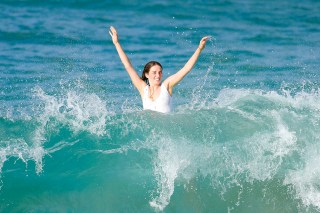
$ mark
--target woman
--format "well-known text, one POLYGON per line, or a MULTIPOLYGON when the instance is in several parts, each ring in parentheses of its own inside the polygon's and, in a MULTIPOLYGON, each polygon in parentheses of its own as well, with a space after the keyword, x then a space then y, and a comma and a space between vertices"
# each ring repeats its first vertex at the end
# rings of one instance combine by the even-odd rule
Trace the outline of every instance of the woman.
POLYGON ((153 61, 148 62, 145 66, 141 78, 133 67, 129 59, 123 50, 119 42, 117 32, 115 28, 111 26, 109 33, 111 36, 114 44, 122 62, 130 77, 134 85, 138 90, 141 96, 143 103, 143 110, 151 110, 160 112, 167 113, 171 111, 171 102, 173 87, 179 83, 191 70, 195 64, 201 52, 205 47, 206 42, 209 37, 207 36, 202 38, 198 47, 194 53, 188 61, 181 70, 174 74, 170 76, 162 82, 162 66, 159 62, 153 61))

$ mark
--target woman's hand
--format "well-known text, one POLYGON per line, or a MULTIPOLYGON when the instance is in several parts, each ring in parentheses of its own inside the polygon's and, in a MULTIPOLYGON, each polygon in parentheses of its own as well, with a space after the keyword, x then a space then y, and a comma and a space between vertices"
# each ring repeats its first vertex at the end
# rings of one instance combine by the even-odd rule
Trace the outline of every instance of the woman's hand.
POLYGON ((205 47, 207 40, 211 38, 211 36, 206 36, 201 39, 201 40, 198 48, 202 51, 205 47))
POLYGON ((112 38, 113 43, 116 44, 118 43, 118 35, 116 29, 112 26, 111 25, 109 32, 109 33, 112 38))

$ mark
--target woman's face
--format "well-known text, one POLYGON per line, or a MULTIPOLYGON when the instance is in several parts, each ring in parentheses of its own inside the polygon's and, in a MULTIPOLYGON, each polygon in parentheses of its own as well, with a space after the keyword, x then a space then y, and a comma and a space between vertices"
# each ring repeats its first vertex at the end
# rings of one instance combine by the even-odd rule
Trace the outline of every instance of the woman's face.
POLYGON ((146 73, 146 77, 148 78, 150 85, 159 85, 161 84, 162 76, 162 69, 159 65, 155 65, 150 68, 149 73, 146 73))

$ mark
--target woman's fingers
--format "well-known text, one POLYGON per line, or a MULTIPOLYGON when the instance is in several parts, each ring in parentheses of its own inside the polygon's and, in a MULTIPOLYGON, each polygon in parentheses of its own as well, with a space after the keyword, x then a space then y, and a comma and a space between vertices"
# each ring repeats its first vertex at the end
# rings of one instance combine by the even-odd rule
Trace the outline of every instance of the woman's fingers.
POLYGON ((202 38, 200 42, 199 47, 202 51, 203 50, 206 44, 207 40, 211 39, 211 36, 206 36, 202 38))
POLYGON ((212 36, 206 36, 201 39, 204 41, 206 41, 212 38, 212 36))
POLYGON ((117 33, 116 29, 112 26, 110 28, 110 32, 112 32, 112 34, 116 34, 117 33))
POLYGON ((109 33, 111 37, 114 44, 118 43, 118 37, 116 29, 112 26, 110 26, 109 31, 109 33))
POLYGON ((116 29, 112 26, 110 26, 109 33, 112 38, 117 38, 117 33, 116 29))

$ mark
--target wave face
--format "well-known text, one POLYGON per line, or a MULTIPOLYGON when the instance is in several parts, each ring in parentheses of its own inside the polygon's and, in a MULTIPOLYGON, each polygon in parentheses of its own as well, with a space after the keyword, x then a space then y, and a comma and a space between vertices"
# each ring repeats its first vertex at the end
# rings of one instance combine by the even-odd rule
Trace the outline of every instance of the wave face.
POLYGON ((11 211, 84 211, 88 210, 113 212, 130 211, 164 211, 205 212, 212 208, 224 211, 251 211, 259 209, 277 212, 315 211, 320 208, 318 183, 319 172, 317 166, 320 147, 318 142, 320 114, 319 91, 308 92, 299 92, 292 96, 287 93, 247 89, 222 89, 216 98, 195 109, 192 104, 181 105, 172 115, 139 110, 131 112, 116 113, 108 110, 106 104, 97 95, 82 92, 66 91, 65 95, 57 97, 47 94, 40 88, 36 88, 33 93, 41 102, 38 115, 21 119, 2 117, 0 121, 1 129, 0 163, 1 173, 1 190, 2 210, 11 211))

